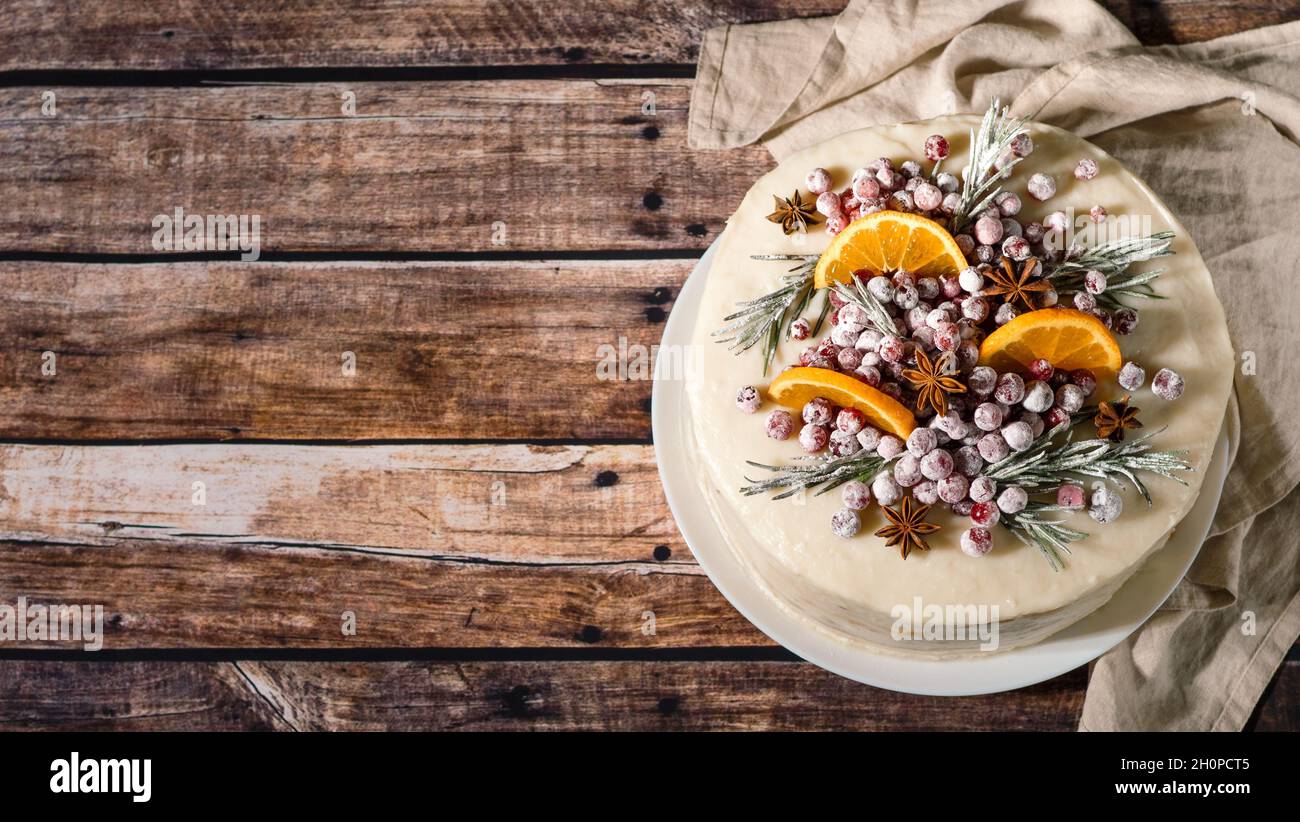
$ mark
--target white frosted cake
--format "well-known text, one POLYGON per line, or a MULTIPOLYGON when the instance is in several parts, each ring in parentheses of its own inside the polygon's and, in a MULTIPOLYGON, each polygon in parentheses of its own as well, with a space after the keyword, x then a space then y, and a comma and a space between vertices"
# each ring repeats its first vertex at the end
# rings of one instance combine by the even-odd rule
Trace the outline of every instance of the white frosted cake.
MULTIPOLYGON (((1202 259, 1185 230, 1145 184, 1103 151, 1066 131, 1033 123, 1013 124, 991 111, 985 118, 964 115, 850 132, 791 156, 752 187, 722 233, 707 278, 693 341, 700 356, 687 390, 699 482, 730 547, 762 588, 788 611, 847 643, 865 643, 905 654, 963 654, 979 648, 979 638, 900 641, 899 606, 996 606, 1001 650, 1038 642, 1101 607, 1168 537, 1195 501, 1224 415, 1234 364, 1222 309, 1202 259), (947 254, 912 271, 891 271, 887 232, 922 221, 905 242, 947 254), (734 325, 737 306, 813 276, 814 262, 821 277, 805 281, 806 297, 783 313, 780 298, 734 325), (974 193, 990 147, 1000 155, 982 193, 1004 191, 985 203, 974 193), (1095 465, 1128 467, 1151 494, 1149 504, 1123 472, 1086 473, 1095 465), (886 508, 920 541, 890 540, 886 508), (1068 451, 1067 439, 1093 442, 1094 458, 1068 451), (817 327, 822 300, 838 288, 832 313, 817 327), (818 482, 784 499, 773 498, 816 474, 818 482), (1045 345, 1063 362, 1045 362, 1030 349, 1045 345), (820 214, 781 206, 793 193, 795 206, 819 205, 820 214), (969 170, 972 135, 978 145, 975 173, 969 170), (950 388, 922 389, 942 375, 950 388)), ((908 249, 893 248, 893 260, 907 259, 908 249)))

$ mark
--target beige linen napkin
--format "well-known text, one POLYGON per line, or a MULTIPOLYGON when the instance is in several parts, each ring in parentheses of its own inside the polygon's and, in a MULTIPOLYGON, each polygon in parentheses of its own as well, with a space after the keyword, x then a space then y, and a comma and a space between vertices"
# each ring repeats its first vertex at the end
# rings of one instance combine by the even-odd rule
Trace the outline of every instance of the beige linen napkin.
POLYGON ((721 27, 705 34, 690 114, 690 141, 697 148, 723 148, 761 141, 777 158, 850 129, 962 112, 981 113, 996 95, 1016 114, 1069 129, 1100 145, 1145 179, 1186 225, 1204 256, 1225 307, 1234 346, 1241 357, 1228 419, 1233 461, 1211 537, 1174 595, 1137 633, 1094 663, 1080 729, 1242 729, 1266 685, 1300 632, 1300 366, 1296 360, 1300 309, 1300 232, 1287 218, 1300 199, 1300 22, 1260 29, 1200 44, 1147 48, 1093 0, 971 0, 854 0, 838 17, 721 27))

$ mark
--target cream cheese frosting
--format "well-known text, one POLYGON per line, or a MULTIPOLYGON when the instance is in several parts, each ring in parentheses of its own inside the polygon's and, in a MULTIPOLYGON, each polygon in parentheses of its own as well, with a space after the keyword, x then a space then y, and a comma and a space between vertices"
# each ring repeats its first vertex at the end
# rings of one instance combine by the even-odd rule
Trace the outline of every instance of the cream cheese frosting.
MULTIPOLYGON (((930 518, 944 527, 930 539, 932 549, 903 559, 873 534, 884 522, 876 505, 864 512, 862 533, 848 540, 836 537, 827 524, 841 504, 838 492, 775 501, 738 492, 747 479, 762 475, 744 461, 788 465, 801 453, 796 442, 771 440, 764 432, 764 415, 777 406, 767 400, 758 414, 744 415, 734 406, 737 389, 748 384, 763 389, 784 365, 795 362, 806 342, 781 341, 772 370, 764 377, 759 346, 738 355, 711 335, 738 303, 772 291, 791 264, 750 259, 755 254, 816 254, 830 242, 821 225, 791 237, 767 219, 773 195, 804 189, 804 175, 815 166, 829 170, 838 189, 845 187, 853 170, 881 156, 900 161, 919 156, 928 134, 946 135, 952 150, 943 167, 955 173, 965 165, 970 133, 980 118, 957 116, 849 132, 791 156, 753 185, 721 235, 705 286, 693 338, 695 367, 688 375, 689 432, 693 433, 700 485, 732 549, 763 588, 787 610, 848 643, 866 642, 905 653, 944 653, 968 651, 970 644, 900 643, 890 640, 891 612, 899 604, 997 605, 1004 649, 1039 641, 1100 607, 1167 538, 1195 501, 1223 418, 1235 364, 1222 309, 1205 265, 1186 231, 1146 185, 1101 149, 1066 131, 1035 123, 1027 124, 1036 148, 1002 185, 1022 198, 1021 221, 1041 220, 1048 212, 1070 208, 1084 216, 1094 204, 1127 221, 1129 234, 1174 230, 1173 256, 1136 264, 1132 270, 1164 269, 1153 288, 1164 300, 1140 300, 1141 319, 1133 334, 1119 338, 1125 359, 1138 361, 1151 374, 1167 366, 1185 377, 1186 393, 1173 403, 1155 398, 1147 386, 1133 393, 1147 431, 1159 431, 1152 443, 1159 450, 1183 450, 1194 470, 1184 474, 1186 485, 1156 476, 1149 479, 1155 505, 1150 506, 1131 488, 1124 491, 1124 514, 1118 521, 1102 526, 1082 512, 1068 514, 1066 523, 1090 535, 1074 545, 1063 570, 1055 571, 1040 553, 997 525, 993 552, 974 559, 958 550, 958 536, 970 523, 937 504, 930 518), (1026 194, 1025 181, 1039 171, 1057 179, 1056 196, 1041 204, 1026 194), (1082 157, 1096 160, 1101 174, 1089 181, 1076 181, 1071 172, 1082 157)), ((1111 396, 1121 392, 1113 383, 1098 390, 1111 396)))

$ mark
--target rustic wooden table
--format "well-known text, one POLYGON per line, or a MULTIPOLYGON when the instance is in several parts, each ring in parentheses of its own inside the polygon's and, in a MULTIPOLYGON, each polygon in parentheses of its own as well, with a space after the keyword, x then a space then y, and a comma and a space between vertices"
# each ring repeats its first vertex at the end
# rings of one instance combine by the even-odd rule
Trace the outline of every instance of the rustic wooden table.
MULTIPOLYGON (((1085 668, 1013 694, 963 699, 913 698, 854 684, 799 661, 760 635, 720 597, 681 542, 661 494, 650 443, 649 382, 597 379, 600 346, 656 344, 678 288, 741 194, 772 162, 761 148, 707 154, 687 149, 684 123, 701 32, 719 23, 835 13, 844 0, 491 2, 287 3, 266 0, 91 3, 15 0, 0 7, 0 280, 7 301, 0 319, 0 602, 102 603, 106 615, 104 651, 40 640, 0 646, 0 727, 153 729, 558 728, 1074 728, 1088 680, 1085 668), (193 214, 260 214, 262 262, 232 263, 227 255, 158 253, 150 220, 180 207, 193 214)), ((1107 5, 1148 43, 1185 42, 1300 18, 1297 0, 1108 0, 1107 5)), ((1300 728, 1300 656, 1291 654, 1252 723, 1256 728, 1300 728)))

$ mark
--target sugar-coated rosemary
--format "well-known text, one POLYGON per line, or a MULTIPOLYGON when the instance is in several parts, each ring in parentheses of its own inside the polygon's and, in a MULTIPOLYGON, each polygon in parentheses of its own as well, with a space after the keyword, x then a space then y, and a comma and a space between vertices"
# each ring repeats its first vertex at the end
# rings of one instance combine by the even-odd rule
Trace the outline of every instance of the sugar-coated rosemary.
POLYGON ((861 279, 855 276, 847 283, 837 283, 832 286, 836 293, 848 303, 856 304, 864 310, 868 319, 875 330, 885 335, 896 335, 898 331, 893 319, 885 308, 868 290, 861 279))
POLYGON ((1131 273, 1125 273, 1132 264, 1171 255, 1174 231, 1162 231, 1147 236, 1119 238, 1085 250, 1077 255, 1070 255, 1061 261, 1045 267, 1045 275, 1059 292, 1070 293, 1084 290, 1083 279, 1088 270, 1097 270, 1106 275, 1108 280, 1106 290, 1097 297, 1098 305, 1113 310, 1124 306, 1123 298, 1165 299, 1154 292, 1151 283, 1163 273, 1163 269, 1131 273))
POLYGON ((1040 551, 1057 572, 1065 566, 1061 553, 1070 554, 1069 544, 1087 537, 1088 533, 1067 526, 1064 519, 1050 517, 1050 513, 1069 510, 1060 506, 1032 500, 1025 508, 1016 514, 1004 515, 1000 522, 1023 543, 1040 551))
MULTIPOLYGON (((761 297, 738 304, 738 311, 724 318, 725 326, 713 333, 722 342, 732 342, 731 348, 740 354, 758 344, 763 344, 763 374, 767 373, 774 358, 783 330, 788 337, 790 324, 806 310, 815 292, 813 277, 818 255, 754 255, 752 259, 770 261, 799 261, 797 265, 781 278, 781 287, 761 297)), ((824 302, 813 333, 817 334, 829 308, 829 302, 824 302)))
POLYGON ((995 99, 984 115, 979 130, 970 132, 970 160, 963 172, 964 183, 960 203, 952 218, 952 233, 957 234, 967 225, 971 216, 984 210, 1003 189, 996 183, 1023 159, 1012 155, 1010 149, 1012 141, 1026 130, 1024 120, 1013 120, 1008 117, 1006 110, 1001 109, 999 100, 995 99), (996 167, 997 161, 1005 157, 1009 158, 1000 170, 996 167))
POLYGON ((1186 484, 1175 472, 1191 470, 1191 466, 1183 459, 1184 451, 1151 451, 1149 441, 1158 431, 1136 438, 1119 442, 1099 439, 1054 443, 1051 438, 1065 428, 1064 423, 1025 451, 1014 454, 988 467, 984 474, 1001 483, 1017 484, 1032 493, 1055 490, 1062 485, 1088 477, 1095 477, 1125 488, 1125 481, 1130 482, 1150 505, 1153 499, 1137 472, 1148 472, 1186 484))
POLYGON ((747 465, 773 472, 773 476, 763 480, 746 479, 750 484, 740 488, 742 494, 749 496, 781 489, 786 489, 773 496, 774 500, 785 499, 803 490, 823 486, 815 494, 820 495, 854 479, 869 482, 892 460, 880 457, 873 451, 861 451, 855 454, 829 460, 816 457, 807 457, 800 460, 802 464, 789 466, 772 466, 746 460, 747 465))

